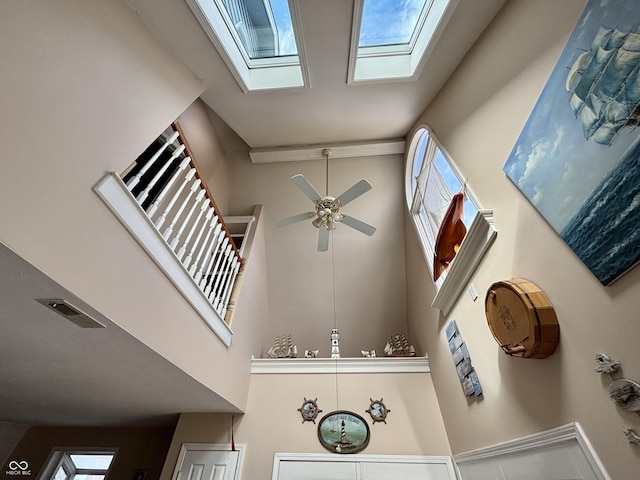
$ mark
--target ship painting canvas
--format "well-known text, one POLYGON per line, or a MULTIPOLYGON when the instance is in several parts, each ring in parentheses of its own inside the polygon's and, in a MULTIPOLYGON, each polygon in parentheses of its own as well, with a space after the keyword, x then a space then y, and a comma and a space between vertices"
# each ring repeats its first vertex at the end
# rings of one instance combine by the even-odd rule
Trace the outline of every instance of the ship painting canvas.
POLYGON ((620 0, 590 0, 583 13, 512 151, 504 166, 507 175, 604 286, 608 285, 640 262, 640 2, 620 0))

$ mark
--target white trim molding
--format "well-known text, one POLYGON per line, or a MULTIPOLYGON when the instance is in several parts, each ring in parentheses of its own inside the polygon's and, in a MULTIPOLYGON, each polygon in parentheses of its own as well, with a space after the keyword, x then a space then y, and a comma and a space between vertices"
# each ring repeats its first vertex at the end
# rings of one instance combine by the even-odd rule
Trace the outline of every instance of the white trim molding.
POLYGON ((150 257, 222 342, 226 347, 230 346, 233 333, 230 328, 218 314, 210 302, 178 259, 144 211, 131 195, 126 186, 117 173, 112 172, 105 175, 93 188, 96 193, 142 247, 150 257))
POLYGON ((502 475, 495 480, 510 480, 514 477, 505 472, 506 468, 499 464, 511 461, 516 461, 520 468, 526 470, 529 478, 552 478, 547 476, 536 477, 540 473, 526 468, 529 464, 543 465, 548 469, 553 468, 553 459, 545 457, 551 452, 558 454, 560 449, 567 449, 565 460, 571 454, 568 449, 578 447, 580 459, 573 456, 573 464, 578 469, 581 476, 571 476, 570 478, 589 480, 611 480, 604 467, 581 427, 578 423, 571 423, 563 426, 492 446, 456 455, 453 458, 461 474, 462 480, 473 480, 486 478, 476 472, 500 471, 502 475), (533 460, 528 463, 527 459, 533 460))
POLYGON ((493 224, 493 210, 479 210, 452 264, 442 285, 435 296, 431 306, 438 309, 446 316, 453 306, 497 234, 493 224))
POLYGON ((341 358, 337 359, 325 358, 300 358, 252 359, 251 374, 277 374, 344 373, 430 373, 428 356, 423 357, 383 357, 341 358))
POLYGON ((313 160, 321 160, 325 159, 323 152, 326 149, 331 149, 331 159, 342 158, 348 158, 391 155, 403 155, 406 147, 406 141, 403 139, 392 139, 384 141, 361 143, 337 144, 314 145, 286 148, 266 148, 252 149, 249 153, 252 163, 268 163, 313 160))
MULTIPOLYGON (((281 478, 281 464, 289 462, 303 462, 312 464, 319 462, 344 463, 354 463, 360 466, 360 475, 356 478, 361 478, 365 480, 368 476, 366 473, 366 464, 393 464, 400 468, 403 464, 408 465, 429 465, 437 469, 439 474, 446 473, 449 480, 455 480, 457 479, 453 462, 451 457, 445 456, 392 455, 370 455, 366 454, 348 455, 305 453, 275 453, 273 467, 272 480, 285 480, 281 478)), ((430 476, 427 478, 442 478, 441 476, 435 477, 430 476)), ((403 478, 402 473, 397 478, 403 478)))

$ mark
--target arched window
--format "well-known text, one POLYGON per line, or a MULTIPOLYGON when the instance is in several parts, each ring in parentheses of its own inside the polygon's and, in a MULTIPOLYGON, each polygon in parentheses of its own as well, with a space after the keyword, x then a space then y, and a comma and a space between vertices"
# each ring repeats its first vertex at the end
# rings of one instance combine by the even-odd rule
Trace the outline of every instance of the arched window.
POLYGON ((408 153, 406 187, 408 208, 419 239, 426 262, 430 269, 437 293, 433 306, 442 310, 446 314, 456 300, 495 234, 492 224, 492 212, 480 208, 464 178, 445 154, 430 130, 426 128, 419 128, 412 139, 408 153), (436 257, 436 245, 439 233, 442 227, 441 238, 447 238, 444 234, 448 226, 454 225, 461 210, 463 214, 460 219, 464 227, 455 228, 458 239, 451 244, 462 242, 451 262, 440 263, 440 257, 436 257), (464 201, 457 202, 460 192, 464 201), (441 267, 446 263, 448 267, 441 267))

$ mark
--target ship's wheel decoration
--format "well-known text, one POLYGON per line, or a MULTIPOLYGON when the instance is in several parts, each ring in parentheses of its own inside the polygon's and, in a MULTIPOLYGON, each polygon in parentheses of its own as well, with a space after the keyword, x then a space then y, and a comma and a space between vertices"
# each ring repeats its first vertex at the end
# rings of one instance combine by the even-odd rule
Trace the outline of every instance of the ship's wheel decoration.
POLYGON ((317 416, 322 410, 318 408, 317 402, 317 398, 313 400, 309 400, 304 397, 304 401, 301 407, 297 409, 300 413, 302 417, 302 424, 306 421, 312 421, 315 425, 315 420, 317 416))
POLYGON ((386 424, 386 416, 390 410, 385 405, 382 398, 379 400, 374 400, 370 398, 371 403, 369 409, 365 410, 371 415, 374 425, 377 422, 382 422, 386 424))

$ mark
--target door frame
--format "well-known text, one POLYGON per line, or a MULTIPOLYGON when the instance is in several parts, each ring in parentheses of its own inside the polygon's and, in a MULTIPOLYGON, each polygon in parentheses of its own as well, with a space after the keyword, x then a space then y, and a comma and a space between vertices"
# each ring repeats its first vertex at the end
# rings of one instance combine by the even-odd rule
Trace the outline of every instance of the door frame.
POLYGON ((278 480, 280 473, 280 463, 290 461, 323 462, 340 462, 363 463, 409 463, 436 464, 446 466, 449 478, 453 480, 457 479, 452 457, 448 456, 397 455, 371 455, 367 454, 347 455, 305 453, 275 453, 272 476, 272 480, 278 480))
MULTIPOLYGON (((188 451, 194 450, 217 451, 221 451, 228 452, 232 451, 232 445, 227 443, 183 443, 180 448, 180 450, 171 480, 176 480, 181 466, 188 451)), ((240 478, 246 445, 244 444, 235 444, 235 449, 238 453, 238 459, 233 476, 234 480, 239 480, 240 478)))

